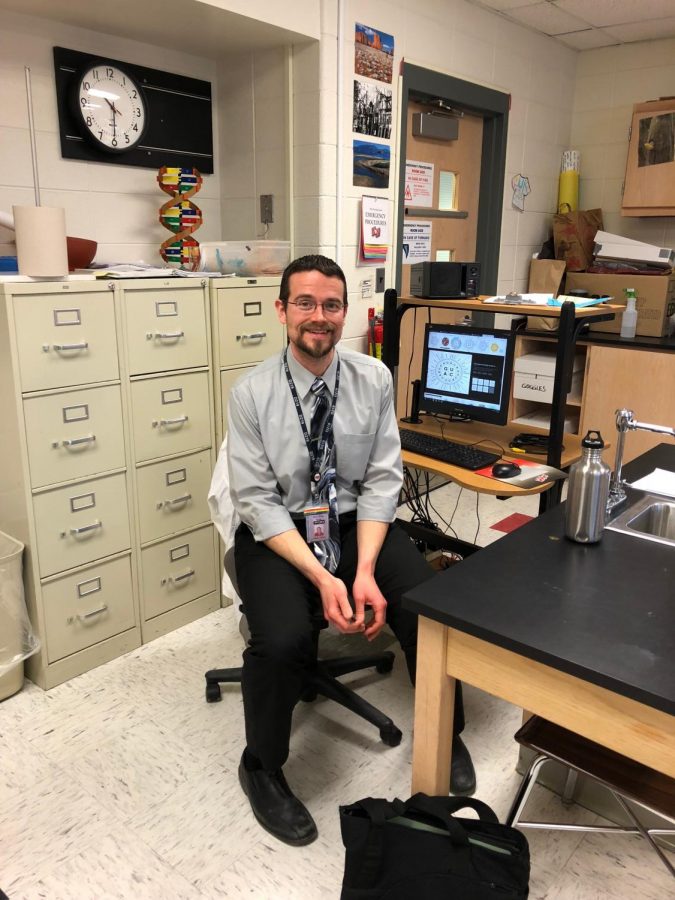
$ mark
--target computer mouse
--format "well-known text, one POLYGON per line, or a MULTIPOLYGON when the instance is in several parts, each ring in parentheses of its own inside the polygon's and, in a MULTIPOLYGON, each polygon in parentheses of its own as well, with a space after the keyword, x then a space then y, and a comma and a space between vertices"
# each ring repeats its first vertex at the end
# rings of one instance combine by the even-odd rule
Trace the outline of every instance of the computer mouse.
POLYGON ((494 464, 492 468, 492 475, 497 478, 511 478, 521 473, 521 467, 514 462, 502 461, 494 464))

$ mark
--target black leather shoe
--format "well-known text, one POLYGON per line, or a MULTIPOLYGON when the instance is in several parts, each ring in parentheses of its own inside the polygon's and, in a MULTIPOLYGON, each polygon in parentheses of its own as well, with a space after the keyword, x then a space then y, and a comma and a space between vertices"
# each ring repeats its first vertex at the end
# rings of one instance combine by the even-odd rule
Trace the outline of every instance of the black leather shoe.
POLYGON ((291 845, 300 846, 308 844, 315 840, 318 834, 315 823, 307 809, 292 793, 281 770, 270 772, 261 769, 252 771, 246 770, 242 756, 239 768, 239 779, 243 790, 250 802, 254 815, 263 828, 280 840, 291 845))
POLYGON ((476 779, 474 767, 467 747, 459 736, 453 736, 450 787, 451 793, 458 796, 471 796, 476 790, 476 779))

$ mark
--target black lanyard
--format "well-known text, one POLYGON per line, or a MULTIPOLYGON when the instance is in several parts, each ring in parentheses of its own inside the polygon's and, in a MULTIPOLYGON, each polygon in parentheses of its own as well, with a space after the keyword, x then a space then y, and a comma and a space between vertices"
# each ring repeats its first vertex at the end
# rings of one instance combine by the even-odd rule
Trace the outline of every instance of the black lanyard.
POLYGON ((332 432, 335 410, 338 397, 340 377, 340 361, 338 356, 335 379, 335 383, 332 402, 322 430, 321 438, 318 443, 316 453, 314 452, 310 435, 308 431, 305 418, 301 408, 300 401, 287 361, 288 348, 286 348, 282 357, 285 372, 309 455, 310 459, 313 480, 318 481, 320 477, 320 466, 326 444, 332 432))

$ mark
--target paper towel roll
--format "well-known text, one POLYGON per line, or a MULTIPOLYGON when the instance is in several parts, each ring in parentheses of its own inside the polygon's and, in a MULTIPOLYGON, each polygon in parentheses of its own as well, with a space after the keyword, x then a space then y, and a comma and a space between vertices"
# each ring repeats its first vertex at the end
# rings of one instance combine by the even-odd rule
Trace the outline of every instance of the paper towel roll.
POLYGON ((68 275, 68 266, 65 218, 65 209, 39 206, 13 206, 19 274, 37 278, 59 278, 68 275))
POLYGON ((558 213, 566 213, 578 210, 579 185, 579 172, 570 170, 561 172, 559 178, 558 213))

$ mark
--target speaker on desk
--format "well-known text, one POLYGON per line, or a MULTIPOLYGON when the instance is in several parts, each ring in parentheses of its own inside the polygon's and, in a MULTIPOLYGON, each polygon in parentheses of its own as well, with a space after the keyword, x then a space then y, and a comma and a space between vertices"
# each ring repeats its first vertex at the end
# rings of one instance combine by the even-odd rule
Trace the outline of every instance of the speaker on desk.
POLYGON ((412 394, 410 412, 408 416, 401 418, 401 421, 410 424, 421 424, 422 421, 419 416, 419 409, 421 389, 421 379, 417 379, 412 382, 412 394))
POLYGON ((428 261, 410 265, 410 293, 414 296, 433 299, 443 299, 464 298, 478 296, 480 292, 480 262, 453 262, 428 261))

